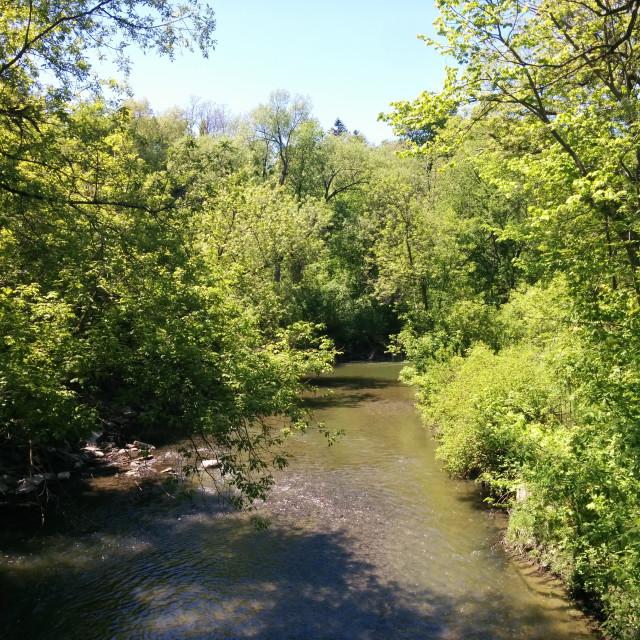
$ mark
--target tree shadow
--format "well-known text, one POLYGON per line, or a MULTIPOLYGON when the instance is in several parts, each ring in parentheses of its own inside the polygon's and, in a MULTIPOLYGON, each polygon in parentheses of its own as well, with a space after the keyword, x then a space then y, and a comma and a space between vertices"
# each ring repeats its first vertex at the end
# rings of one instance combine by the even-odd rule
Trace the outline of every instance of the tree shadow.
POLYGON ((399 385, 397 379, 382 379, 378 377, 352 376, 333 376, 320 377, 311 381, 312 386, 318 389, 315 395, 307 394, 304 399, 305 406, 313 410, 336 408, 354 407, 366 402, 380 399, 373 391, 399 385))
POLYGON ((122 531, 122 521, 79 539, 47 542, 41 554, 48 560, 26 555, 21 565, 0 573, 0 587, 5 595, 0 612, 0 635, 7 640, 73 640, 151 638, 161 640, 170 638, 296 640, 360 640, 432 638, 470 640, 524 638, 535 639, 585 637, 555 634, 538 607, 516 607, 508 594, 441 593, 384 580, 370 558, 358 548, 357 542, 341 530, 307 530, 293 526, 277 526, 258 533, 243 519, 215 516, 216 506, 213 497, 195 508, 187 503, 156 510, 156 515, 133 524, 133 510, 128 510, 129 528, 122 531))
POLYGON ((374 376, 370 377, 358 375, 359 376, 347 376, 329 375, 311 379, 310 381, 313 386, 320 388, 337 388, 353 390, 356 389, 380 389, 399 385, 397 378, 386 379, 374 376))
POLYGON ((376 400, 377 395, 365 392, 361 393, 346 393, 342 392, 338 394, 329 396, 309 396, 304 399, 304 406, 314 411, 319 410, 335 408, 342 408, 355 407, 363 403, 376 400))

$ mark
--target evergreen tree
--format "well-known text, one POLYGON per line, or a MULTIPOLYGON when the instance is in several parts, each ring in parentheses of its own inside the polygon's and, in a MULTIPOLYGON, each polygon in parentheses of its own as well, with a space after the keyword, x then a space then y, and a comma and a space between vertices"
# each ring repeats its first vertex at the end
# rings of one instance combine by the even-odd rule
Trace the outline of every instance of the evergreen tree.
POLYGON ((340 136, 348 133, 348 129, 341 120, 340 118, 336 118, 333 127, 328 132, 335 136, 340 136))

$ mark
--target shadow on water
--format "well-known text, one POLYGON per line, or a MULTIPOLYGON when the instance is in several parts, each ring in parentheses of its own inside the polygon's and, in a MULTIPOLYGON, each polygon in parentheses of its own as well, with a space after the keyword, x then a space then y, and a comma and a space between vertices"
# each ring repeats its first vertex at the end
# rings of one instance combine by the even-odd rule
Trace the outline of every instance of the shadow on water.
POLYGON ((355 407, 361 404, 378 399, 377 395, 368 390, 380 390, 397 386, 398 384, 397 378, 383 379, 378 377, 329 375, 331 376, 315 378, 310 381, 312 385, 318 389, 317 395, 306 395, 304 402, 307 407, 314 410, 337 408, 355 407), (334 389, 336 393, 331 393, 334 389))
POLYGON ((541 614, 537 608, 516 611, 517 620, 511 620, 507 596, 496 593, 489 602, 473 594, 450 598, 423 589, 412 591, 396 583, 381 583, 373 566, 353 553, 353 541, 341 531, 312 531, 277 527, 260 533, 230 517, 203 518, 200 514, 179 516, 181 509, 173 509, 157 522, 137 525, 130 537, 123 535, 107 544, 102 556, 91 550, 91 559, 84 545, 99 546, 97 538, 89 538, 58 551, 59 557, 43 567, 36 557, 30 556, 16 568, 2 573, 0 587, 4 595, 0 620, 0 634, 4 639, 91 640, 145 638, 238 638, 326 640, 416 638, 481 640, 491 638, 549 638, 535 630, 541 614))
MULTIPOLYGON (((585 638, 585 634, 559 633, 538 605, 519 599, 499 584, 509 563, 498 564, 489 589, 465 588, 464 575, 469 564, 455 564, 455 555, 445 543, 443 561, 422 564, 433 581, 386 570, 385 546, 376 528, 385 524, 374 507, 380 500, 380 493, 370 498, 360 488, 348 484, 337 491, 333 471, 329 475, 314 476, 301 488, 295 475, 288 476, 292 488, 281 492, 279 501, 274 500, 271 513, 285 513, 268 531, 255 532, 244 516, 222 516, 220 501, 210 493, 192 500, 171 498, 160 488, 115 485, 84 495, 81 510, 86 514, 86 525, 73 535, 42 536, 19 548, 3 548, 0 560, 0 638, 8 640, 125 640, 138 639, 379 640, 395 639, 472 640, 539 640, 585 638), (439 580, 439 572, 453 571, 456 566, 464 567, 455 581, 439 580), (309 517, 305 508, 310 500, 321 505, 309 517)), ((397 385, 395 380, 350 376, 321 379, 319 387, 341 389, 325 406, 353 406, 378 397, 376 390, 397 385)), ((464 492, 459 498, 476 506, 481 503, 464 492)), ((416 531, 416 543, 430 539, 416 531)), ((555 601, 547 611, 560 608, 555 601)))
POLYGON ((471 510, 483 513, 488 517, 499 518, 505 517, 504 528, 506 528, 506 523, 507 511, 501 508, 500 504, 497 503, 501 498, 494 496, 484 484, 476 482, 472 477, 467 479, 450 479, 451 482, 467 490, 456 492, 455 497, 456 501, 463 504, 471 510))
POLYGON ((374 394, 366 393, 347 393, 343 392, 338 395, 322 395, 305 397, 304 402, 305 407, 314 410, 340 408, 355 407, 363 403, 377 399, 374 394))
POLYGON ((355 376, 357 375, 348 376, 332 375, 310 379, 311 385, 321 388, 361 389, 381 389, 398 385, 397 377, 388 379, 383 379, 379 377, 355 376))

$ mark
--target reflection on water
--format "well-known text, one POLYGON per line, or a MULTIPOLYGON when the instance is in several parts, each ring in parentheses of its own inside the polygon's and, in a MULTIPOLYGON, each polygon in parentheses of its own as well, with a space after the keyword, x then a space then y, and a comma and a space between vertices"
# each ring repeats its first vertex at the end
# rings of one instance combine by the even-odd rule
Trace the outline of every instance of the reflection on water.
POLYGON ((567 639, 592 638, 583 619, 560 597, 556 586, 509 561, 498 544, 499 524, 480 504, 473 486, 448 480, 434 462, 433 441, 419 423, 412 405, 412 390, 396 383, 399 365, 346 365, 321 384, 335 390, 334 400, 315 399, 316 416, 332 429, 346 429, 347 435, 330 449, 320 434, 311 431, 292 442, 293 464, 279 475, 272 499, 259 510, 273 521, 269 531, 255 532, 244 517, 222 516, 210 491, 193 501, 180 501, 165 495, 139 506, 134 498, 118 501, 118 511, 99 509, 91 516, 98 525, 90 534, 52 537, 2 554, 1 591, 0 636, 8 638, 77 639, 185 638, 334 639, 430 638, 439 639, 567 639))

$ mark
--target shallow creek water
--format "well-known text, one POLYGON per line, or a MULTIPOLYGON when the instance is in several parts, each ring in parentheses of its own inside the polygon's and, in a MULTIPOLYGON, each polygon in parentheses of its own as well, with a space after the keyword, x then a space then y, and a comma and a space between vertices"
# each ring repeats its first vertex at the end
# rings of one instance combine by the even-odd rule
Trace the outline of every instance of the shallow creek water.
POLYGON ((148 498, 134 486, 110 489, 90 514, 91 525, 73 534, 52 534, 27 541, 4 541, 0 561, 0 638, 43 639, 224 638, 360 640, 428 638, 447 640, 514 639, 567 640, 596 638, 585 619, 565 600, 557 582, 508 557, 499 544, 502 520, 484 508, 473 484, 450 481, 435 462, 433 438, 421 425, 413 405, 413 390, 397 382, 400 364, 361 364, 340 366, 320 383, 335 396, 311 400, 317 417, 331 429, 346 429, 346 435, 330 449, 321 435, 312 430, 292 441, 293 462, 279 474, 272 496, 258 511, 272 521, 268 531, 255 532, 246 517, 221 514, 211 488, 195 500, 180 500, 161 493, 148 498))

